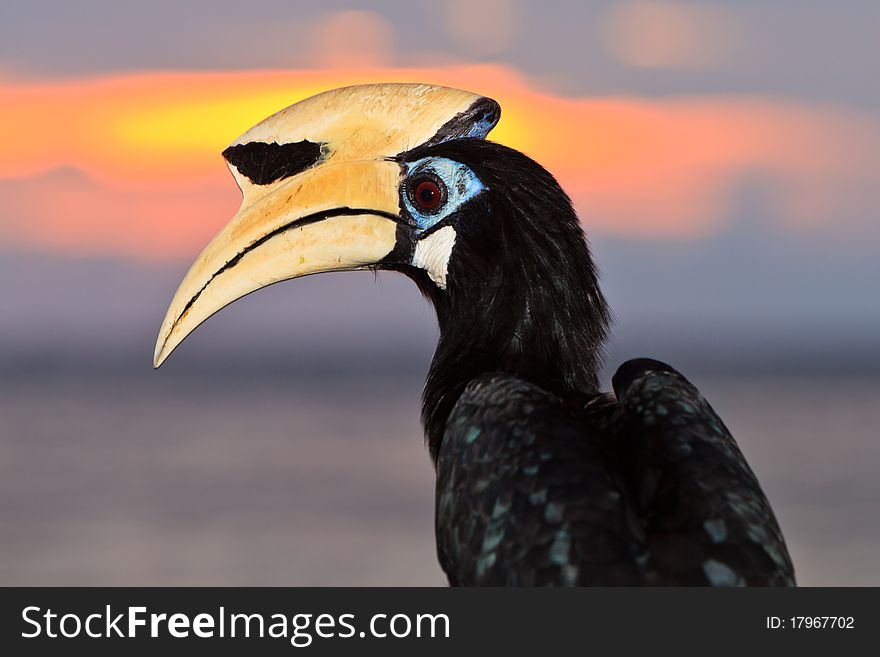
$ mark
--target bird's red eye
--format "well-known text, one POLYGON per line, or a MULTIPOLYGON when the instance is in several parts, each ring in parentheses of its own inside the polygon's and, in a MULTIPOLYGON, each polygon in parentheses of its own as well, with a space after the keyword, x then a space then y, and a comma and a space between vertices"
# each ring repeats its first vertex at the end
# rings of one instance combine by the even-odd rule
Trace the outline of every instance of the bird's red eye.
POLYGON ((425 209, 434 209, 439 205, 441 198, 441 192, 438 185, 432 181, 427 180, 419 182, 414 191, 415 199, 420 206, 425 209))
POLYGON ((439 180, 425 177, 414 181, 410 188, 411 201, 420 209, 424 211, 430 212, 438 210, 445 202, 446 193, 445 188, 439 180))

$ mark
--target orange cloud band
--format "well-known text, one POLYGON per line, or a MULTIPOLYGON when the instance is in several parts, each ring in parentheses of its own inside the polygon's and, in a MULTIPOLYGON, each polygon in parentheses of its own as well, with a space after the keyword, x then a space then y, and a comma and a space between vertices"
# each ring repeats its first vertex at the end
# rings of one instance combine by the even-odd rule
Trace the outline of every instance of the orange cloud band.
POLYGON ((235 211, 237 192, 218 154, 225 146, 257 121, 285 106, 325 89, 370 81, 421 81, 464 88, 496 98, 503 106, 503 117, 491 138, 528 153, 554 173, 576 202, 588 228, 623 235, 650 238, 696 237, 711 231, 731 213, 730 201, 743 182, 760 181, 771 213, 789 228, 813 228, 848 218, 862 218, 876 207, 880 175, 873 161, 880 144, 880 120, 868 114, 834 107, 813 107, 789 101, 735 97, 656 99, 616 98, 566 98, 537 89, 515 71, 497 65, 424 69, 150 73, 68 81, 0 83, 0 240, 29 246, 157 256, 191 254, 235 211), (74 168, 84 175, 61 175, 56 169, 74 168))

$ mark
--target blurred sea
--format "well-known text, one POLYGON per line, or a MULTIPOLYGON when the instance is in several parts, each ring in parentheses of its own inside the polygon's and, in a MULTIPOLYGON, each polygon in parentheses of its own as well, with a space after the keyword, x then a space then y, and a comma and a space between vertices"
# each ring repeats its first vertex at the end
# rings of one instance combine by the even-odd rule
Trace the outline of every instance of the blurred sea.
MULTIPOLYGON (((275 286, 240 300, 198 329, 158 372, 149 368, 155 332, 187 262, 145 263, 0 254, 0 584, 140 585, 189 584, 222 585, 443 584, 433 545, 433 475, 419 424, 419 396, 437 335, 433 313, 408 281, 397 275, 343 274, 311 277, 275 286)), ((607 362, 611 369, 629 357, 650 356, 671 362, 698 385, 736 436, 778 513, 802 584, 880 585, 880 307, 851 292, 829 265, 827 280, 782 274, 767 255, 761 283, 718 250, 705 254, 693 248, 601 244, 607 291, 617 317, 607 362), (710 279, 726 267, 725 281, 710 279)), ((859 281, 875 281, 873 261, 859 281)))
MULTIPOLYGON (((433 540, 433 477, 418 418, 422 373, 414 371, 380 376, 336 376, 324 379, 238 371, 184 374, 141 372, 18 372, 0 377, 0 411, 4 436, 0 444, 0 585, 441 585, 446 582, 435 560, 433 540)), ((802 585, 880 585, 880 450, 878 446, 880 383, 860 376, 691 376, 732 430, 771 499, 785 533, 802 585)))

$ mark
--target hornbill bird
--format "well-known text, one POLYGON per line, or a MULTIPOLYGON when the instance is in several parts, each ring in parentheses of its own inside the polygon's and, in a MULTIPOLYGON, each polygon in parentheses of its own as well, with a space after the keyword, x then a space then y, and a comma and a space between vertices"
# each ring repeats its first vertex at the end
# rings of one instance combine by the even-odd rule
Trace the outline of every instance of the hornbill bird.
POLYGON ((549 172, 522 153, 485 139, 501 115, 496 101, 456 89, 420 84, 378 84, 342 88, 317 95, 277 112, 242 135, 222 153, 244 196, 238 213, 197 258, 175 294, 159 333, 154 360, 155 368, 205 319, 236 299, 275 282, 316 273, 343 270, 393 270, 410 277, 435 307, 440 333, 423 394, 423 424, 436 472, 436 537, 440 563, 452 585, 794 585, 793 568, 778 523, 754 475, 730 433, 697 389, 675 369, 654 359, 626 361, 613 376, 613 395, 599 391, 598 372, 610 314, 601 292, 588 244, 569 198, 549 172))

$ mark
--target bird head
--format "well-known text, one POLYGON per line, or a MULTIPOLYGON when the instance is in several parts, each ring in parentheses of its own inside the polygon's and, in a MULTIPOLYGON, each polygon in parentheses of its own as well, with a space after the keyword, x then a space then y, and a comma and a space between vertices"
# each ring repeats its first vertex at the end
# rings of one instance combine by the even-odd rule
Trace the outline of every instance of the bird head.
MULTIPOLYGON (((153 358, 156 368, 206 318, 242 296, 279 281, 329 271, 373 269, 399 270, 413 278, 438 309, 442 336, 468 343, 471 354, 483 342, 485 353, 469 362, 504 360, 515 371, 530 369, 552 377, 563 350, 578 351, 577 337, 591 337, 591 353, 603 336, 607 318, 584 237, 567 196, 548 172, 518 151, 484 140, 501 116, 495 100, 455 89, 419 84, 378 84, 343 88, 311 97, 276 113, 242 135, 222 153, 244 197, 240 209, 197 258, 177 290, 162 325, 153 358)), ((577 369, 591 370, 590 354, 582 351, 577 369)), ((574 384, 579 374, 561 373, 574 384)), ((467 350, 452 346, 460 358, 467 350)))
POLYGON ((461 138, 483 139, 497 122, 501 111, 495 101, 465 91, 421 84, 378 84, 343 88, 316 95, 278 112, 246 132, 222 153, 244 197, 239 210, 196 259, 174 295, 160 331, 153 359, 156 367, 204 320, 238 298, 275 282, 321 272, 421 263, 440 286, 446 285, 442 251, 452 248, 452 237, 437 226, 482 189, 480 181, 463 165, 441 158, 405 158, 405 152, 461 138))

